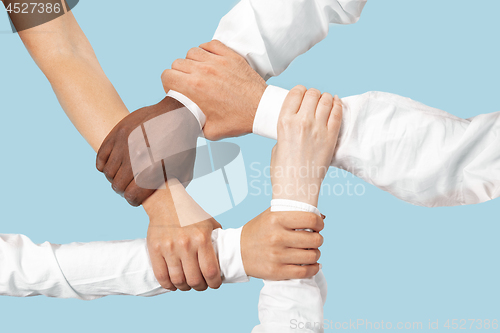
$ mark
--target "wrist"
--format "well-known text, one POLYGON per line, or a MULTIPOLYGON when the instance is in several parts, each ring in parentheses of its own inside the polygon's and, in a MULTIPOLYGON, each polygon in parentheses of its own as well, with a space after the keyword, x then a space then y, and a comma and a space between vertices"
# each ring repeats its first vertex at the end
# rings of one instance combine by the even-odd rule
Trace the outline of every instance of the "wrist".
POLYGON ((274 200, 278 199, 291 200, 305 203, 317 207, 319 195, 322 183, 320 179, 316 180, 296 178, 291 178, 293 179, 272 180, 272 184, 273 194, 272 199, 274 200))
POLYGON ((172 197, 172 195, 169 188, 165 189, 160 189, 156 191, 147 199, 142 203, 143 207, 148 215, 150 221, 150 225, 159 224, 163 225, 167 225, 180 226, 179 218, 178 218, 175 210, 175 206, 172 197))
POLYGON ((253 133, 254 124, 257 111, 268 86, 265 82, 255 87, 255 92, 251 95, 253 96, 253 100, 248 104, 251 106, 248 112, 247 111, 248 117, 247 122, 245 122, 246 125, 244 129, 244 133, 242 134, 248 134, 253 133))

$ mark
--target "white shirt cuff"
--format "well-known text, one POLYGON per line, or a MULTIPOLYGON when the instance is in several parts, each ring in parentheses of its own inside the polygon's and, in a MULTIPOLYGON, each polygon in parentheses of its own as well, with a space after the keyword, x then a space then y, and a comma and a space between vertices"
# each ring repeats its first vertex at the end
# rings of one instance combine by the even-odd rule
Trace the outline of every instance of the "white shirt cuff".
POLYGON ((277 140, 277 127, 279 115, 284 101, 288 94, 288 90, 275 86, 269 85, 266 89, 262 97, 255 115, 253 127, 253 133, 265 137, 277 140))
POLYGON ((182 94, 178 92, 171 90, 167 93, 167 96, 175 99, 182 104, 188 109, 191 111, 198 121, 200 125, 200 127, 202 130, 206 122, 206 117, 198 105, 191 101, 189 98, 182 94))
POLYGON ((321 216, 320 212, 317 207, 306 203, 293 200, 285 199, 272 199, 271 202, 271 212, 286 211, 299 211, 315 213, 316 215, 321 216))
POLYGON ((235 283, 248 282, 249 280, 244 268, 241 255, 241 248, 240 246, 242 227, 238 229, 215 229, 212 233, 212 242, 218 256, 222 279, 223 283, 235 283))

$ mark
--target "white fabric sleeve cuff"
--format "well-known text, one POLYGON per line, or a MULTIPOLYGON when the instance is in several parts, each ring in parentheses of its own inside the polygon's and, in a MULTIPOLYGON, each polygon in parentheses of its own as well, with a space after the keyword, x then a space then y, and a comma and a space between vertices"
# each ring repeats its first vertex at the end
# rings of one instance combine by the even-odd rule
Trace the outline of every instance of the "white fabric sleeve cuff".
POLYGON ((191 101, 189 98, 182 94, 178 92, 171 90, 167 93, 167 96, 172 98, 176 100, 185 106, 185 107, 191 111, 198 121, 200 125, 200 128, 204 129, 203 128, 206 122, 206 117, 198 105, 191 101))
POLYGON ((262 97, 255 115, 253 127, 253 133, 265 137, 277 140, 277 127, 279 115, 283 104, 288 94, 288 90, 275 86, 269 85, 266 89, 262 97))
POLYGON ((248 282, 249 280, 244 268, 241 255, 241 249, 240 244, 242 228, 236 229, 215 229, 212 233, 212 242, 219 259, 219 263, 221 271, 222 281, 224 283, 235 283, 248 282))
POLYGON ((315 213, 316 215, 321 216, 320 212, 317 207, 306 203, 293 200, 285 199, 272 199, 271 202, 271 212, 286 211, 299 211, 315 213))

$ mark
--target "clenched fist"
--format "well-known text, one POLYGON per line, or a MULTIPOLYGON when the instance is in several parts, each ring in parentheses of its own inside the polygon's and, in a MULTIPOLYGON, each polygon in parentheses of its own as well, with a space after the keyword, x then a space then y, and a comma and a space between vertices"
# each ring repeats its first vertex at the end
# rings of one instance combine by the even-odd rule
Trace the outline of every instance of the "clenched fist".
POLYGON ((185 59, 175 59, 171 69, 163 71, 162 79, 165 91, 174 90, 184 94, 199 106, 206 116, 206 123, 203 130, 206 138, 213 140, 244 135, 252 132, 254 117, 262 96, 267 87, 265 82, 249 65, 243 58, 219 41, 213 40, 189 51, 185 59))

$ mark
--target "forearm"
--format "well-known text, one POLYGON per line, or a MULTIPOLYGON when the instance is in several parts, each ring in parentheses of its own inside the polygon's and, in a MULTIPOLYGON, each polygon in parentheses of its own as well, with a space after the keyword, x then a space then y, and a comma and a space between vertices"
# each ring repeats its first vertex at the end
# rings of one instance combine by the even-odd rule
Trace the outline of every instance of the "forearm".
MULTIPOLYGON (((10 235, 0 234, 0 295, 6 296, 23 297, 43 295, 49 297, 89 300, 111 295, 154 296, 169 292, 160 286, 154 275, 149 256, 145 239, 67 244, 62 245, 47 243, 35 244, 25 235, 10 235)), ((235 259, 240 248, 231 245, 239 234, 238 230, 225 230, 217 229, 212 232, 212 243, 217 252, 221 268, 223 283, 247 282, 247 278, 239 264, 235 259)))
MULTIPOLYGON (((353 96, 342 99, 345 109, 341 133, 332 166, 343 169, 409 203, 429 207, 474 204, 493 199, 499 196, 500 176, 500 164, 499 151, 496 147, 496 139, 500 134, 500 113, 485 114, 469 119, 463 119, 403 97, 387 93, 371 92, 361 95, 353 96)), ((276 140, 278 119, 287 91, 280 88, 269 86, 262 99, 256 114, 253 132, 276 140)))
POLYGON ((357 22, 367 0, 313 0, 309 1, 291 0, 277 0, 273 1, 261 0, 242 0, 226 15, 222 18, 213 38, 222 42, 246 59, 253 69, 265 79, 279 75, 285 70, 294 59, 307 51, 327 36, 330 23, 339 24, 351 24, 357 22), (277 21, 277 13, 281 15, 277 21))
POLYGON ((107 135, 118 122, 130 113, 127 109, 113 86, 104 73, 90 44, 71 12, 49 22, 28 30, 19 33, 20 37, 36 63, 48 79, 62 107, 74 125, 96 152, 107 135))
MULTIPOLYGON (((19 33, 22 40, 35 61, 48 79, 62 107, 76 128, 96 152, 113 127, 130 113, 102 69, 89 42, 71 12, 62 16, 42 25, 19 33)), ((179 223, 169 191, 164 190, 155 192, 145 203, 144 208, 150 217, 154 215, 163 214, 170 217, 168 221, 175 224, 179 223)), ((176 192, 178 196, 186 197, 179 188, 176 192)))

